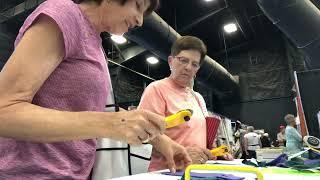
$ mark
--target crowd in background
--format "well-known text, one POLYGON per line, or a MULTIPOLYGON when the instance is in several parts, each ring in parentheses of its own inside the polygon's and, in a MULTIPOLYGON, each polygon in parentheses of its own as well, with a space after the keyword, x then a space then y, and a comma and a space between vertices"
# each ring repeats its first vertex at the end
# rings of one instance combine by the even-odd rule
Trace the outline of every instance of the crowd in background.
POLYGON ((297 129, 297 125, 294 115, 289 114, 284 117, 284 121, 288 126, 280 125, 279 127, 279 131, 277 134, 276 139, 271 139, 267 130, 263 129, 259 130, 255 130, 255 127, 243 124, 239 121, 236 122, 235 131, 234 135, 236 144, 239 148, 238 153, 234 153, 236 158, 246 159, 257 158, 256 153, 256 149, 275 147, 284 148, 285 153, 292 154, 301 151, 302 147, 302 138, 300 134, 297 129))

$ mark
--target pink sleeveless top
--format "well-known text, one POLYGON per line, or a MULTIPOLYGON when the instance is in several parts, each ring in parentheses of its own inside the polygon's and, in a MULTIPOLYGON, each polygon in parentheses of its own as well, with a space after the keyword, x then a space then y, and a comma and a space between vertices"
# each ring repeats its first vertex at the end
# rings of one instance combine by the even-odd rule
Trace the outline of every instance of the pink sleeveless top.
MULTIPOLYGON (((54 20, 60 29, 63 35, 65 48, 65 57, 61 63, 48 78, 36 94, 32 102, 33 104, 48 108, 65 111, 103 111, 106 103, 106 99, 110 88, 110 79, 106 61, 103 50, 100 34, 93 27, 77 5, 70 0, 48 0, 43 3, 27 18, 19 32, 15 43, 15 47, 19 42, 24 34, 40 14, 50 17, 54 20)), ((0 138, 0 179, 20 180, 29 179, 75 179, 79 180, 88 178, 94 162, 95 157, 96 141, 95 139, 54 143, 33 143, 21 141, 17 141, 13 139, 0 138)))

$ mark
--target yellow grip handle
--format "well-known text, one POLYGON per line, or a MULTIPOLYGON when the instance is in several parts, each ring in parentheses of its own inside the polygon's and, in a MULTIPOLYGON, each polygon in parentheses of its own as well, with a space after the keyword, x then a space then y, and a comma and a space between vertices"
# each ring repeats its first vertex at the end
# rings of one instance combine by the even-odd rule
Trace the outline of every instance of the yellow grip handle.
POLYGON ((259 180, 263 180, 263 175, 261 171, 257 168, 248 166, 242 166, 224 165, 220 165, 202 164, 204 165, 197 164, 193 164, 195 165, 190 165, 186 168, 185 173, 185 180, 189 180, 191 179, 191 175, 190 177, 191 170, 211 170, 228 171, 236 171, 253 173, 257 175, 257 179, 259 180))
POLYGON ((177 126, 186 122, 187 121, 189 121, 192 115, 193 111, 190 109, 184 109, 186 110, 182 110, 165 118, 166 126, 166 128, 171 128, 177 126))
POLYGON ((228 153, 229 153, 229 148, 227 146, 223 145, 220 146, 211 150, 210 151, 212 155, 217 157, 218 156, 222 156, 228 153))

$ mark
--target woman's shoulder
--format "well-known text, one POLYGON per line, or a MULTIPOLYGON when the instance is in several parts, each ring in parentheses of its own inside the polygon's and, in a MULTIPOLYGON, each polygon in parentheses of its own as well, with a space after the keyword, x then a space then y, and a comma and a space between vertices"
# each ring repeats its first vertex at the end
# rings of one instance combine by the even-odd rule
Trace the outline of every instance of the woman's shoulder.
POLYGON ((66 56, 69 56, 69 50, 71 55, 76 47, 80 43, 80 39, 79 35, 79 31, 83 31, 79 27, 82 23, 81 12, 77 4, 76 4, 71 0, 47 0, 38 6, 28 17, 20 29, 17 37, 15 43, 15 47, 19 43, 24 34, 36 21, 40 16, 40 15, 44 15, 50 17, 58 26, 63 35, 65 43, 66 52, 66 56))
MULTIPOLYGON (((39 7, 43 6, 44 7, 56 7, 65 8, 76 7, 77 5, 77 4, 73 2, 75 1, 70 0, 47 0, 43 2, 39 7)), ((61 13, 63 13, 62 11, 61 13)))
POLYGON ((67 14, 72 16, 72 11, 76 12, 78 10, 78 6, 71 0, 46 0, 38 6, 34 12, 32 13, 31 14, 43 11, 46 12, 55 12, 59 14, 67 14))
POLYGON ((64 25, 70 27, 68 28, 72 28, 71 26, 77 27, 77 23, 76 25, 75 23, 80 16, 80 10, 77 4, 76 4, 71 0, 47 0, 42 3, 28 16, 20 30, 23 32, 29 28, 39 16, 39 15, 44 14, 48 16, 54 20, 58 25, 64 25))
POLYGON ((168 83, 165 77, 164 79, 158 80, 152 82, 148 85, 149 89, 150 87, 159 89, 164 88, 168 86, 168 83))
POLYGON ((290 133, 294 131, 296 129, 290 126, 287 126, 286 129, 286 133, 290 133))

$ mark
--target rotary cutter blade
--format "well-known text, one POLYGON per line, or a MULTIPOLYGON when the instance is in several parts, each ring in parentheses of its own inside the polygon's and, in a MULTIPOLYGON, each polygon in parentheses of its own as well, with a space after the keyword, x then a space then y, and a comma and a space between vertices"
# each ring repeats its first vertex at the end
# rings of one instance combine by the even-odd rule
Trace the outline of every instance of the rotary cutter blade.
POLYGON ((179 125, 185 123, 185 122, 190 120, 193 113, 194 112, 190 109, 184 109, 186 110, 182 110, 165 118, 166 126, 166 128, 171 128, 179 125))

